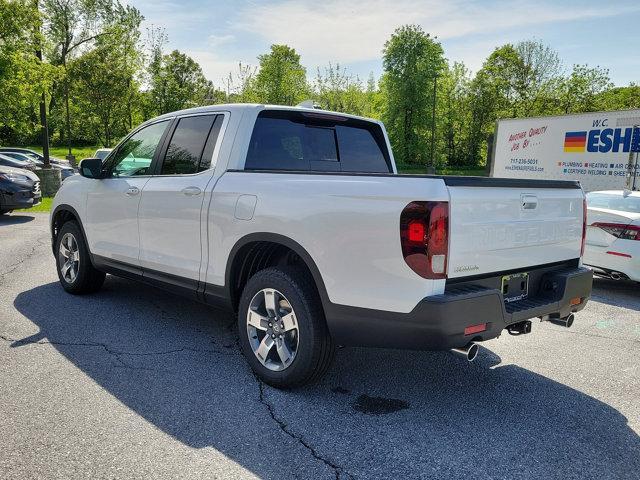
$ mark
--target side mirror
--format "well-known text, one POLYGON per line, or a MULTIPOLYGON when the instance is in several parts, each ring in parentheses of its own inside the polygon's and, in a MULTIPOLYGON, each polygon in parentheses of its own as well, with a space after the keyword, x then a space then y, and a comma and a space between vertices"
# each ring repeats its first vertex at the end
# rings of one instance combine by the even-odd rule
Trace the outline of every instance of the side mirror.
POLYGON ((79 171, 80 175, 87 178, 96 179, 100 179, 102 176, 102 160, 99 158, 87 158, 80 161, 79 171))

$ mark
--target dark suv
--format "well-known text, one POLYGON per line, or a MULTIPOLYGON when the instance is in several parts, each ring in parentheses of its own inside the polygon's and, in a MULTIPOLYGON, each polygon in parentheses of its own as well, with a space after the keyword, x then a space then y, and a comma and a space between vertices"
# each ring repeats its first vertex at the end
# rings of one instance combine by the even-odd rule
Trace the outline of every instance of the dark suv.
POLYGON ((29 208, 40 203, 41 199, 40 184, 39 178, 34 173, 27 170, 3 166, 0 166, 0 215, 8 213, 15 209, 29 208))

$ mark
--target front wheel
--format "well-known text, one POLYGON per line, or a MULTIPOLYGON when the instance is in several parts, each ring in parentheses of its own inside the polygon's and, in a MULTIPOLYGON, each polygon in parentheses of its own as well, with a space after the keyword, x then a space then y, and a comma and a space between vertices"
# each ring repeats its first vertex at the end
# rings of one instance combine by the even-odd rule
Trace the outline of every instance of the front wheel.
POLYGON ((238 314, 238 329, 241 348, 246 359, 257 376, 266 383, 279 388, 299 386, 319 379, 328 369, 334 354, 334 346, 328 331, 320 301, 311 279, 305 271, 294 267, 269 268, 256 273, 248 282, 241 296, 238 314))
POLYGON ((99 271, 92 266, 88 248, 81 230, 76 221, 69 221, 64 224, 58 233, 55 245, 56 262, 58 277, 63 288, 69 293, 76 294, 92 293, 100 289, 105 279, 105 273, 99 271))

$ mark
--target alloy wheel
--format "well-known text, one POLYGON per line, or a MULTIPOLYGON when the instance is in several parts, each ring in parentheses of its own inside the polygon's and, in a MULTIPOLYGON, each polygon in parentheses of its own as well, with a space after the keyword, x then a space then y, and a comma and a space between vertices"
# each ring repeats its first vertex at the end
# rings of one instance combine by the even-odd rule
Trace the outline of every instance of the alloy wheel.
POLYGON ((281 371, 289 367, 295 358, 299 343, 299 329, 296 315, 288 299, 279 291, 269 288, 265 288, 256 293, 250 303, 246 318, 247 334, 252 351, 263 366, 273 371, 281 371))
POLYGON ((59 267, 62 278, 68 283, 73 283, 75 280, 78 274, 80 262, 78 244, 76 239, 72 233, 65 233, 61 240, 59 250, 59 267))

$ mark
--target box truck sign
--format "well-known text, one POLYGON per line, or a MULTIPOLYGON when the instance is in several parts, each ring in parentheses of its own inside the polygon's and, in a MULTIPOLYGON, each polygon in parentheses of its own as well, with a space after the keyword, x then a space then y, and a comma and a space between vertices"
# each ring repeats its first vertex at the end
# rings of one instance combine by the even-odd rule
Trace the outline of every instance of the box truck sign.
POLYGON ((497 128, 494 149, 494 160, 492 164, 492 176, 568 180, 579 180, 586 191, 605 189, 621 189, 633 186, 633 173, 636 177, 636 188, 640 189, 640 171, 636 165, 640 142, 640 110, 636 110, 539 118, 499 120, 497 128))

